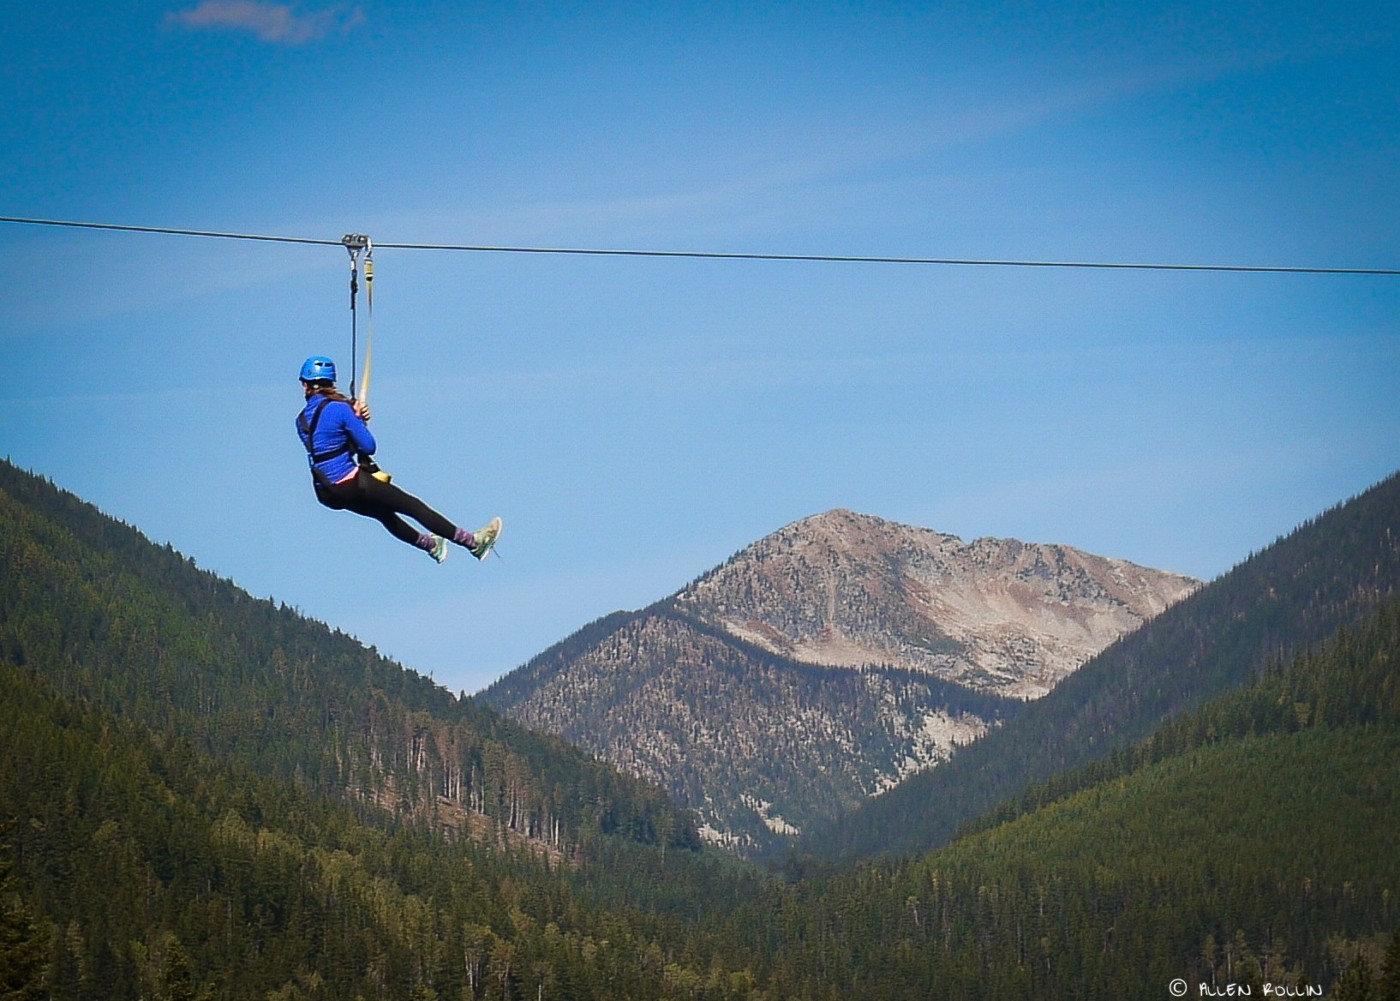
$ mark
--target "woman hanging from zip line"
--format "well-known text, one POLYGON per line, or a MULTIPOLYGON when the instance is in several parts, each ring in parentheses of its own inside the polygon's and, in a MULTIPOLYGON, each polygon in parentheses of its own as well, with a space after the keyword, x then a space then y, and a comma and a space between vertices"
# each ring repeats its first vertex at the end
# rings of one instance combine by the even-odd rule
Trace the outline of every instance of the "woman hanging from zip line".
POLYGON ((306 450, 318 501, 329 509, 350 511, 379 521, 396 538, 427 552, 440 565, 447 557, 449 541, 465 548, 479 560, 484 559, 496 542, 503 525, 499 516, 475 532, 460 528, 419 499, 397 487, 366 458, 376 451, 376 442, 367 426, 371 414, 366 403, 346 397, 335 388, 336 370, 332 359, 315 355, 304 362, 300 375, 306 404, 296 420, 298 433, 306 450), (428 530, 420 532, 399 516, 406 515, 428 530))

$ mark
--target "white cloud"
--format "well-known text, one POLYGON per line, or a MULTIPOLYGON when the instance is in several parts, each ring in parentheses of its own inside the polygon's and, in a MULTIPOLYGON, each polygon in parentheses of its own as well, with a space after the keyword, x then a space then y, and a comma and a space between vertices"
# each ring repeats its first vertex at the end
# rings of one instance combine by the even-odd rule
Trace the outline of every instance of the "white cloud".
POLYGON ((204 0, 197 7, 169 15, 170 22, 192 30, 212 30, 248 32, 269 43, 288 45, 300 45, 321 39, 336 31, 346 32, 364 21, 362 9, 338 6, 318 11, 301 12, 295 5, 260 2, 256 0, 204 0))

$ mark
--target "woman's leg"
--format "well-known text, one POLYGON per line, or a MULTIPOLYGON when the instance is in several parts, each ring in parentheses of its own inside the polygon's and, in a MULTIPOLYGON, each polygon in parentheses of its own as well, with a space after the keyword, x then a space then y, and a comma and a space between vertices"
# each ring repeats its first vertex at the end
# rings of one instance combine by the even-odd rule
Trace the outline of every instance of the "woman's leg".
POLYGON ((392 511, 370 507, 358 508, 351 505, 350 510, 379 521, 394 537, 401 541, 419 548, 428 548, 424 543, 423 534, 392 511))
POLYGON ((395 486, 375 479, 371 473, 361 470, 353 480, 334 486, 335 495, 348 510, 380 521, 388 531, 401 541, 425 549, 430 548, 424 536, 398 515, 406 515, 423 525, 429 532, 469 549, 475 549, 474 533, 457 527, 449 520, 418 498, 395 486))
MULTIPOLYGON (((360 500, 377 512, 373 516, 384 519, 381 515, 405 515, 420 523, 426 530, 451 540, 457 533, 457 528, 452 522, 419 499, 391 483, 381 482, 368 473, 361 470, 356 479, 360 500)), ((392 526, 389 530, 402 538, 392 526)), ((403 519, 395 518, 401 525, 403 519)), ((403 525, 411 532, 411 526, 403 525)))

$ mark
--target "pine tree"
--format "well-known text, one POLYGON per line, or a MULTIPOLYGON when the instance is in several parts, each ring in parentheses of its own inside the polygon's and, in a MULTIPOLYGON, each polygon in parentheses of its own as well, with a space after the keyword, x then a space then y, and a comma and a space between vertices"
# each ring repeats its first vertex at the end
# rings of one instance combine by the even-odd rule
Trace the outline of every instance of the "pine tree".
POLYGON ((1400 1001, 1400 927, 1393 933, 1387 952, 1381 977, 1378 986, 1377 1001, 1400 1001))
POLYGON ((42 941, 38 930, 18 894, 9 861, 0 855, 0 1001, 37 1001, 40 995, 43 970, 42 941))
POLYGON ((1336 1001, 1376 1001, 1373 989, 1373 980, 1369 964, 1363 955, 1358 956, 1351 962, 1336 983, 1332 997, 1336 1001))

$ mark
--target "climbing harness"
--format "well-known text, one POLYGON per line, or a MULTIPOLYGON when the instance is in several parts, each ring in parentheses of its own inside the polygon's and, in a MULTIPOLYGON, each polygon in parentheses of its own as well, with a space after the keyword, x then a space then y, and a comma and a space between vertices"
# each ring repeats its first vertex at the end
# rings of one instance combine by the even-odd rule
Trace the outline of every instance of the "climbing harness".
POLYGON ((304 443, 308 456, 308 460, 318 498, 326 505, 337 508, 343 507, 331 492, 332 483, 317 464, 350 452, 352 447, 348 442, 335 449, 319 453, 314 450, 314 435, 326 406, 332 401, 328 398, 322 398, 308 423, 304 413, 298 415, 297 423, 304 436, 304 443))
MULTIPOLYGON (((371 371, 373 332, 373 243, 367 235, 353 233, 344 235, 341 241, 350 256, 350 306, 352 322, 352 337, 350 397, 367 404, 371 371), (356 379, 356 368, 358 349, 357 299, 361 261, 363 261, 367 306, 366 347, 363 378, 357 390, 356 379)), ((381 470, 370 456, 361 454, 356 456, 358 465, 384 484, 390 482, 391 474, 381 470)))

